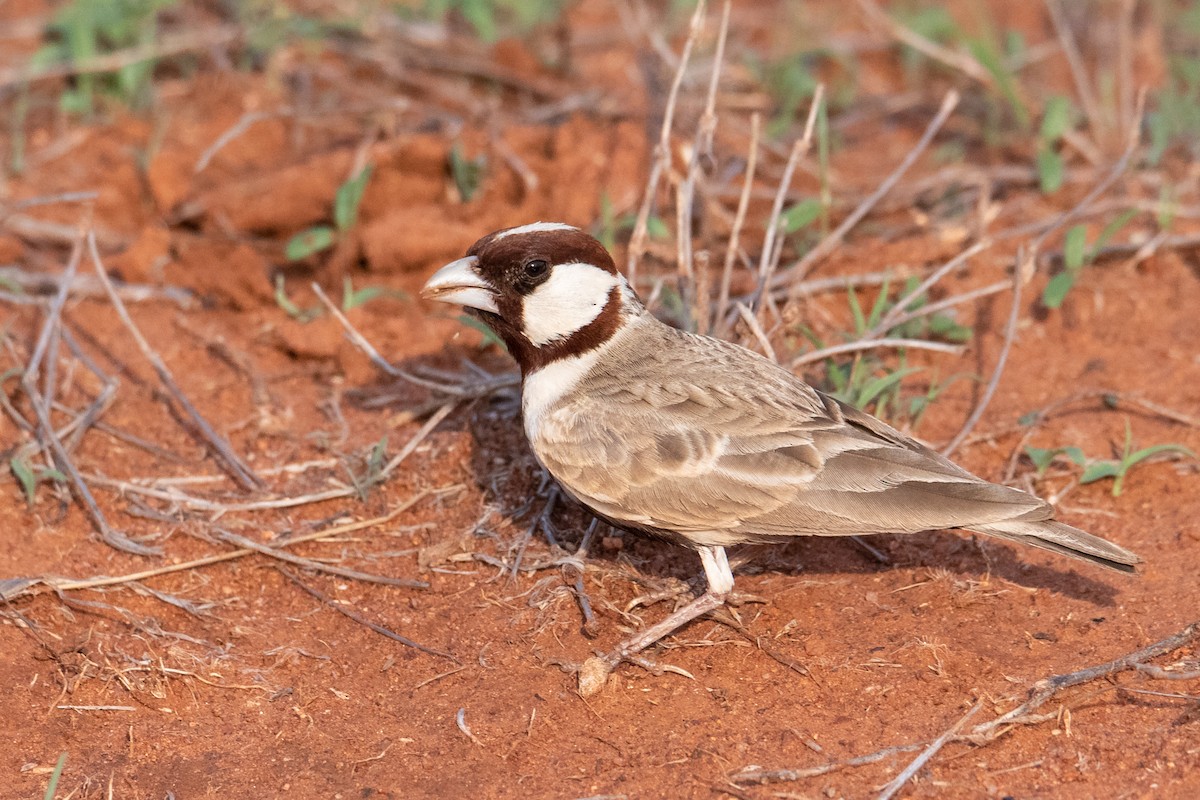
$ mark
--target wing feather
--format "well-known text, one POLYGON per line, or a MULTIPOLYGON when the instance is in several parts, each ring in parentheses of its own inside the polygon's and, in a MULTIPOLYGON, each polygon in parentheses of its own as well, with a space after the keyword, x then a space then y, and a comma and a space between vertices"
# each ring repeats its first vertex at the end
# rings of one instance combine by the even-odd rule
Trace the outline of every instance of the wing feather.
POLYGON ((630 525, 680 531, 728 531, 748 540, 790 535, 835 535, 913 531, 1050 518, 1053 510, 1041 500, 1018 490, 985 482, 879 420, 816 391, 776 364, 721 341, 700 338, 655 323, 620 341, 567 398, 540 418, 533 450, 566 490, 606 517, 630 525))

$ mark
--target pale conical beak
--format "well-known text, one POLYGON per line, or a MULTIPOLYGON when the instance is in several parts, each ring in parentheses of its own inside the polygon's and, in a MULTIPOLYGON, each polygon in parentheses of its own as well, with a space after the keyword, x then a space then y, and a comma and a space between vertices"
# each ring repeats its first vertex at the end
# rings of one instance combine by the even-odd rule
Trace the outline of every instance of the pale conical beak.
POLYGON ((477 272, 478 258, 474 256, 469 256, 450 263, 438 270, 427 282, 421 292, 422 297, 499 314, 494 291, 477 272))

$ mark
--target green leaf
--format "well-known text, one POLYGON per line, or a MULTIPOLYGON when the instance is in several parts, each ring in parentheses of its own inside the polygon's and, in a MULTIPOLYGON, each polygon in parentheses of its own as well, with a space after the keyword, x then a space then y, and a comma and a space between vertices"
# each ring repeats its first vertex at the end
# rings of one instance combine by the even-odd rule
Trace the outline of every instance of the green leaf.
POLYGON ((1084 471, 1079 480, 1080 484, 1088 484, 1109 477, 1117 477, 1121 472, 1120 464, 1115 461, 1106 460, 1102 461, 1093 462, 1085 467, 1084 471))
POLYGON ((1086 254, 1086 261, 1090 263, 1094 260, 1101 250, 1106 246, 1119 230, 1135 217, 1138 212, 1138 209, 1127 209, 1112 220, 1102 229, 1096 240, 1086 254))
POLYGON ((343 279, 343 287, 342 310, 347 311, 356 308, 385 293, 385 288, 368 286, 357 290, 353 289, 351 280, 348 276, 343 279))
POLYGON ((1085 257, 1086 237, 1086 228, 1082 225, 1075 225, 1067 231, 1064 241, 1063 252, 1063 261, 1066 268, 1073 271, 1083 266, 1085 257))
POLYGON ((1042 302, 1047 308, 1056 309, 1060 307, 1068 293, 1076 281, 1077 273, 1072 271, 1063 271, 1053 276, 1043 291, 1042 302))
POLYGON ((875 379, 863 387, 857 399, 857 406, 864 407, 868 405, 886 390, 897 384, 906 376, 924 369, 923 367, 907 367, 884 375, 875 379))
POLYGON ((1057 456, 1062 455, 1066 456, 1077 465, 1082 465, 1086 459, 1082 449, 1073 446, 1054 448, 1037 448, 1030 446, 1026 446, 1025 451, 1036 469, 1039 477, 1043 475, 1057 456))
POLYGON ((968 41, 968 50, 993 78, 999 90, 1009 104, 1021 127, 1026 130, 1029 126, 1029 115, 1018 95, 1016 82, 1012 73, 1006 66, 1001 55, 992 44, 981 38, 968 41))
POLYGON ((501 337, 486 323, 481 320, 469 315, 464 314, 458 316, 458 320, 463 324, 481 333, 484 338, 484 346, 491 344, 495 344, 507 352, 507 346, 501 337))
POLYGON ((652 239, 666 239, 670 237, 670 230, 666 223, 661 217, 653 215, 647 218, 647 234, 652 239))
POLYGON ((337 229, 344 232, 353 227, 357 221, 359 209, 365 189, 373 170, 371 165, 367 164, 352 178, 343 183, 338 189, 335 197, 334 210, 334 219, 337 229))
POLYGON ((1044 144, 1056 143, 1066 132, 1071 124, 1072 109, 1070 102, 1065 96, 1055 95, 1048 99, 1043 115, 1040 135, 1044 144))
POLYGON ((464 202, 469 202, 478 191, 481 185, 483 173, 486 165, 486 158, 482 155, 474 159, 468 159, 463 155, 460 145, 456 142, 451 148, 449 156, 451 175, 460 196, 464 202))
POLYGON ((1069 447, 1060 448, 1061 452, 1077 465, 1081 466, 1086 462, 1086 457, 1081 448, 1074 446, 1067 446, 1069 447))
POLYGON ((1055 449, 1036 448, 1031 446, 1025 446, 1025 452, 1034 465, 1039 476, 1043 474, 1052 462, 1056 453, 1055 449))
POLYGON ((498 37, 498 28, 495 15, 495 5, 493 0, 461 0, 457 5, 463 17, 474 29, 479 38, 486 42, 494 42, 498 37))
POLYGON ((818 198, 808 198, 784 211, 781 217, 785 233, 794 233, 810 225, 820 217, 824 206, 818 198))
POLYGON ((68 757, 68 752, 64 751, 60 755, 50 777, 44 796, 44 800, 54 800, 57 793, 58 785, 68 757))
POLYGON ((972 337, 973 333, 972 329, 956 322, 952 317, 942 314, 935 314, 928 319, 928 331, 930 335, 938 337, 948 341, 959 343, 968 342, 972 337))
POLYGON ((336 232, 331 226, 316 226, 294 235, 288 242, 285 249, 286 257, 292 261, 301 260, 331 247, 336 239, 336 232))
POLYGON ((867 327, 872 330, 878 325, 889 305, 889 281, 885 279, 880 288, 870 312, 867 317, 866 322, 867 327))
POLYGON ((1175 189, 1170 183, 1164 183, 1160 189, 1158 201, 1159 208, 1156 217, 1157 226, 1163 231, 1169 230, 1178 212, 1178 205, 1175 199, 1175 189))
POLYGON ((1064 163, 1062 157, 1051 146, 1043 144, 1037 153, 1036 164, 1041 191, 1045 194, 1051 194, 1057 191, 1062 186, 1064 179, 1064 163))
POLYGON ((10 469, 20 485, 25 496, 28 507, 33 508, 36 493, 37 477, 29 465, 21 458, 15 456, 10 459, 10 469))
POLYGON ((1183 454, 1192 458, 1197 458, 1196 453, 1184 445, 1172 443, 1173 444, 1162 444, 1143 448, 1127 456, 1123 460, 1126 465, 1130 467, 1148 458, 1160 453, 1169 452, 1174 452, 1183 454))
POLYGON ((306 310, 299 307, 287 296, 284 277, 282 274, 277 274, 275 281, 275 294, 274 298, 277 305, 290 317, 304 323, 311 321, 321 314, 323 310, 319 306, 306 310))
POLYGON ((851 286, 848 290, 848 301, 854 322, 854 331, 861 336, 867 329, 866 321, 855 289, 851 286))
POLYGON ((408 300, 408 295, 403 291, 382 287, 370 286, 355 290, 351 280, 348 276, 343 279, 342 311, 349 311, 379 297, 389 297, 399 300, 408 300))

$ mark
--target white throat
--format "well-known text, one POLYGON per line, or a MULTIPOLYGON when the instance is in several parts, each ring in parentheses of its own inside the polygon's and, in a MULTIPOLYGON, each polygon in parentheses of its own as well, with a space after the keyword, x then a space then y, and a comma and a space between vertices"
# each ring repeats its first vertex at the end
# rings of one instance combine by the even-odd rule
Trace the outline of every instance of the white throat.
POLYGON ((615 345, 634 328, 642 318, 636 314, 625 319, 611 338, 599 346, 579 355, 556 359, 526 376, 522 391, 522 413, 525 430, 530 442, 536 442, 541 423, 560 401, 574 390, 600 360, 606 357, 615 345))
POLYGON ((571 335, 596 319, 608 301, 612 288, 624 283, 624 279, 591 264, 583 263, 557 264, 547 280, 523 298, 522 317, 522 330, 531 343, 539 347, 571 335))

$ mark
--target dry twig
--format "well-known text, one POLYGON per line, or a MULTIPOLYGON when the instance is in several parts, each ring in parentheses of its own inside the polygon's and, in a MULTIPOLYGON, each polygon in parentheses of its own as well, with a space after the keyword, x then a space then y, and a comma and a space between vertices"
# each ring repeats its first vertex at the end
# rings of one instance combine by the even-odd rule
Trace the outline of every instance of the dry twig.
POLYGON ((438 656, 452 661, 457 664, 462 664, 456 657, 449 653, 425 646, 399 634, 383 626, 373 622, 350 610, 313 587, 306 584, 288 570, 282 567, 275 568, 297 586, 333 610, 366 627, 382 635, 399 643, 430 655, 438 656))
MULTIPOLYGON (((72 579, 48 576, 36 577, 19 577, 0 580, 0 601, 10 601, 37 593, 41 587, 60 593, 77 590, 92 589, 135 583, 162 575, 188 571, 210 565, 238 559, 256 553, 257 549, 241 548, 236 550, 214 554, 196 559, 119 576, 106 576, 83 579, 72 579)), ((437 490, 425 490, 416 494, 383 516, 340 525, 282 539, 273 546, 276 550, 302 543, 385 524, 406 511, 422 500, 434 494, 459 490, 460 485, 437 490)))
POLYGON ((240 25, 227 25, 217 27, 166 34, 149 43, 83 60, 32 67, 11 68, 0 71, 0 90, 57 78, 117 71, 129 66, 148 61, 155 61, 191 52, 211 50, 228 46, 242 37, 243 31, 240 25))
MULTIPOLYGON (((746 767, 729 777, 737 784, 760 784, 795 781, 827 774, 844 768, 868 765, 902 753, 924 750, 931 756, 944 745, 953 742, 964 742, 984 747, 1018 725, 1035 724, 1056 718, 1058 714, 1040 715, 1034 713, 1063 690, 1113 676, 1124 671, 1137 671, 1154 678, 1160 675, 1180 675, 1164 671, 1146 662, 1200 641, 1200 621, 1196 621, 1177 633, 1146 647, 1102 664, 1038 681, 1029 689, 1030 697, 1024 703, 991 721, 977 725, 965 733, 956 732, 978 708, 978 704, 950 730, 929 744, 919 743, 893 746, 865 755, 838 762, 830 762, 813 767, 796 769, 767 769, 757 766, 746 767)), ((920 758, 913 762, 918 769, 929 760, 920 758)), ((911 778, 912 765, 898 777, 911 778)))
MULTIPOLYGON (((160 550, 139 543, 111 527, 55 428, 50 417, 52 400, 49 388, 42 392, 37 387, 37 377, 40 371, 45 386, 52 387, 56 354, 62 322, 61 313, 82 256, 83 238, 77 238, 76 245, 61 281, 59 290, 51 304, 29 362, 22 376, 21 384, 37 419, 36 432, 42 447, 49 449, 55 466, 66 475, 78 500, 90 518, 103 540, 112 547, 138 555, 155 555, 160 550)), ((89 243, 94 249, 94 240, 89 243)))
POLYGON ((670 140, 679 93, 692 51, 703 27, 705 0, 699 0, 691 18, 689 30, 667 100, 659 141, 656 147, 653 161, 629 245, 626 274, 630 284, 636 286, 637 268, 645 249, 650 212, 654 202, 662 175, 671 162, 670 140))
POLYGON ((242 488, 253 491, 262 489, 265 484, 237 454, 227 440, 215 431, 182 391, 164 361, 151 346, 132 319, 109 279, 96 245, 95 236, 89 233, 88 245, 94 268, 107 293, 112 304, 143 355, 150 364, 164 386, 191 423, 188 432, 201 443, 207 446, 218 462, 242 488))
POLYGON ((855 227, 896 184, 927 148, 957 106, 961 96, 952 89, 945 97, 938 112, 930 122, 919 140, 902 161, 874 192, 863 200, 859 205, 839 226, 799 260, 785 270, 775 274, 769 284, 772 290, 780 290, 787 295, 787 284, 803 279, 814 265, 838 247, 848 232, 855 227))
POLYGON ((982 706, 982 701, 977 701, 975 705, 953 725, 934 741, 898 775, 884 787, 878 796, 876 800, 889 800, 896 795, 911 778, 948 742, 952 740, 971 717, 977 713, 982 706))

